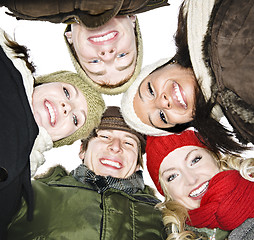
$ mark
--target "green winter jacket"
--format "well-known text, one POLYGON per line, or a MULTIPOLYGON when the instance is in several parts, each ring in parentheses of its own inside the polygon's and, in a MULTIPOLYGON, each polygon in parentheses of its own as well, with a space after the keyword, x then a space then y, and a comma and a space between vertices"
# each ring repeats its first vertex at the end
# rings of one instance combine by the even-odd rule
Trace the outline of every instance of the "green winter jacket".
POLYGON ((139 240, 150 240, 163 239, 164 229, 160 212, 153 207, 160 201, 151 194, 151 189, 146 186, 144 190, 131 195, 119 190, 110 188, 102 193, 98 193, 92 185, 79 182, 71 175, 67 175, 64 169, 59 166, 52 169, 48 175, 32 182, 33 186, 35 202, 34 216, 33 221, 28 222, 26 218, 26 205, 24 201, 22 207, 9 226, 8 239, 28 240, 33 239, 40 240, 45 239, 50 240, 54 239, 61 240, 83 240, 81 239, 92 240, 100 239, 107 240, 139 240))

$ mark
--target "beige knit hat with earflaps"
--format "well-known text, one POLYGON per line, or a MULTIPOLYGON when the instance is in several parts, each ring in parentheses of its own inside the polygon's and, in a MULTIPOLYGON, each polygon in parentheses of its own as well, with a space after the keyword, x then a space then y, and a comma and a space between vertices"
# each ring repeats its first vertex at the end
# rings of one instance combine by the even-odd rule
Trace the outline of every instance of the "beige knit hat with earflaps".
MULTIPOLYGON (((109 95, 114 95, 122 93, 126 91, 134 81, 137 77, 141 70, 143 58, 143 44, 138 20, 136 17, 135 27, 135 31, 137 47, 137 55, 136 64, 133 75, 131 77, 127 82, 120 86, 110 88, 108 87, 102 86, 97 83, 96 83, 88 76, 79 63, 76 58, 71 47, 66 37, 67 36, 64 36, 69 52, 72 62, 76 70, 79 75, 83 80, 85 82, 98 91, 98 92, 109 95)), ((70 30, 70 25, 68 25, 65 31, 66 32, 70 30)))
POLYGON ((98 126, 100 122, 103 113, 105 109, 105 104, 101 94, 96 91, 87 84, 80 78, 78 74, 72 72, 66 71, 59 71, 46 75, 40 76, 35 79, 35 85, 46 83, 55 82, 62 82, 70 84, 74 86, 82 92, 87 102, 87 109, 88 109, 86 121, 79 129, 69 136, 59 140, 55 141, 53 147, 59 147, 65 145, 69 145, 79 139, 86 138, 94 128, 98 126))

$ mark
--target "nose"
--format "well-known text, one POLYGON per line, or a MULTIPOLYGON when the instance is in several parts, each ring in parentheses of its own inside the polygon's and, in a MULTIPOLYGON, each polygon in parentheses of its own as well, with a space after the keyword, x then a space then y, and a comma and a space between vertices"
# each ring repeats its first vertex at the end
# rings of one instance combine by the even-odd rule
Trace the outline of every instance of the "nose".
POLYGON ((112 47, 105 47, 99 51, 98 54, 100 58, 104 61, 110 61, 115 58, 116 53, 116 49, 112 47))
POLYGON ((156 103, 157 107, 164 109, 170 109, 171 107, 171 98, 169 96, 168 97, 166 93, 163 93, 156 98, 156 103))
POLYGON ((184 174, 185 181, 187 185, 192 186, 192 185, 196 185, 198 181, 198 177, 197 174, 193 173, 195 172, 187 171, 186 171, 182 174, 184 174))
POLYGON ((61 106, 63 110, 64 115, 66 115, 66 116, 70 113, 71 109, 71 105, 69 103, 63 102, 62 101, 61 106))
POLYGON ((121 151, 122 150, 121 145, 121 140, 118 138, 113 138, 111 142, 109 143, 109 147, 110 151, 115 152, 113 153, 117 153, 121 151))

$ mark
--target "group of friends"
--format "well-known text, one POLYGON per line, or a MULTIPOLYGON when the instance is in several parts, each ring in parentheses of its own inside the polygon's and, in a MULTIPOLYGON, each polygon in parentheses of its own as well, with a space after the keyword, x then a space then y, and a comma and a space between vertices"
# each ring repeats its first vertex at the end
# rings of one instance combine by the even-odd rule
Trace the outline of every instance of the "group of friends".
POLYGON ((178 25, 175 35, 176 54, 171 58, 161 59, 150 65, 143 67, 142 30, 139 26, 138 14, 162 7, 170 7, 166 0, 52 1, 1 0, 0 6, 8 8, 8 14, 20 20, 43 21, 67 24, 63 36, 76 72, 60 71, 40 76, 35 76, 36 68, 30 59, 27 48, 17 43, 1 29, 0 34, 1 111, 0 178, 0 239, 79 239, 120 239, 125 240, 186 239, 229 240, 254 239, 254 158, 245 158, 241 156, 254 142, 253 68, 254 60, 253 44, 254 32, 254 2, 250 0, 183 0, 179 10, 178 25), (81 139, 79 156, 82 162, 77 168, 69 172, 59 165, 40 175, 36 174, 37 169, 45 162, 44 152, 56 147, 71 144, 81 139), (142 172, 145 163, 157 190, 165 198, 162 202, 156 197, 155 190, 145 184, 142 172), (102 94, 114 95, 123 93, 120 107, 105 105, 102 94), (228 129, 220 121, 224 116, 233 129, 228 129), (142 160, 146 153, 146 161, 142 160))

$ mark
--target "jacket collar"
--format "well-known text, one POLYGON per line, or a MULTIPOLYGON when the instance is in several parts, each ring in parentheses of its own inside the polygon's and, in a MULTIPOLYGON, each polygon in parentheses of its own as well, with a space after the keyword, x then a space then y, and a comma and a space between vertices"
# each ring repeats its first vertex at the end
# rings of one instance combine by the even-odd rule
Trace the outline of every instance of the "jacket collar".
POLYGON ((97 175, 86 167, 86 166, 82 164, 79 166, 73 171, 71 173, 76 180, 82 183, 89 183, 93 189, 100 193, 102 193, 111 188, 122 191, 128 194, 133 194, 140 190, 144 190, 145 187, 143 178, 142 173, 142 171, 140 170, 136 172, 129 177, 124 179, 111 177, 111 176, 104 177, 104 176, 97 175))

